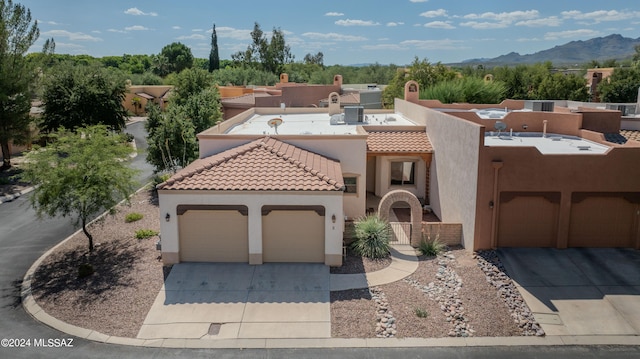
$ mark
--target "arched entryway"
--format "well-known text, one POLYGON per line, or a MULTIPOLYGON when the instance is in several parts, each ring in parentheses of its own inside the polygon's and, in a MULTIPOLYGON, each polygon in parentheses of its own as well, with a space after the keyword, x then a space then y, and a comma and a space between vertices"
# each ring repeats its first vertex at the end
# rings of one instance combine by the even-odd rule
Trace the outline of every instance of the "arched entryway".
POLYGON ((397 202, 406 202, 411 207, 411 218, 412 228, 410 241, 412 246, 417 247, 421 241, 422 207, 416 196, 411 192, 404 190, 393 190, 383 196, 379 204, 378 213, 381 218, 388 220, 389 212, 394 204, 397 202))

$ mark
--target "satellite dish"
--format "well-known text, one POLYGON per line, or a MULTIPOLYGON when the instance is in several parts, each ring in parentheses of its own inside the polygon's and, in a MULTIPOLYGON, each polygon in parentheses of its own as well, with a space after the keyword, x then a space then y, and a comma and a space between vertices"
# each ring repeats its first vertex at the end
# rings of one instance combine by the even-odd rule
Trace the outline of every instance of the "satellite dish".
POLYGON ((284 121, 280 118, 272 118, 274 119, 270 119, 267 123, 270 127, 275 128, 275 131, 277 135, 278 133, 277 129, 283 122, 284 121))
POLYGON ((498 131, 504 131, 507 127, 506 123, 505 123, 501 121, 496 121, 494 125, 494 128, 498 131))

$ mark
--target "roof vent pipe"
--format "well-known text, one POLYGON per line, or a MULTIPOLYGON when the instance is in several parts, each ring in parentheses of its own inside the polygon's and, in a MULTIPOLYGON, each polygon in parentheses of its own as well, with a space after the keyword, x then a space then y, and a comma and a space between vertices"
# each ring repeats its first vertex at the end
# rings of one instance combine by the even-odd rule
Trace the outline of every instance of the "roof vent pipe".
POLYGON ((543 138, 546 138, 547 124, 548 120, 543 120, 543 138))

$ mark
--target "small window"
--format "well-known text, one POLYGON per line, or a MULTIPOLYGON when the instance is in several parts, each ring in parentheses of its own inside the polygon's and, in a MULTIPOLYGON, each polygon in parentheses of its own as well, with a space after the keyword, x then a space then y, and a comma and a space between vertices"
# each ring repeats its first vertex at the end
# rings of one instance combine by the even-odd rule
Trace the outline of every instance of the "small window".
POLYGON ((391 172, 390 176, 391 180, 391 185, 415 185, 415 162, 391 162, 391 172))
POLYGON ((347 193, 357 193, 357 177, 344 177, 344 182, 345 188, 344 192, 347 193))

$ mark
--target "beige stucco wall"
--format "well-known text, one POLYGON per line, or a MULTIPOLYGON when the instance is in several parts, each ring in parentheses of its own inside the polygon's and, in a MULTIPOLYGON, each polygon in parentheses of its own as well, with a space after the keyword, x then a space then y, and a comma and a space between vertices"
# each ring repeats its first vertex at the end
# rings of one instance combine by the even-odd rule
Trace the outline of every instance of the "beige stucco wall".
POLYGON ((402 100, 396 98, 395 109, 414 122, 425 124, 427 133, 434 149, 431 166, 429 192, 430 204, 434 212, 443 222, 462 223, 462 244, 467 248, 473 248, 476 220, 476 205, 478 185, 478 171, 480 139, 483 134, 481 125, 402 100))
POLYGON ((248 207, 249 258, 255 264, 261 258, 262 250, 262 205, 320 205, 325 207, 325 258, 335 258, 342 255, 342 235, 344 227, 344 216, 342 198, 343 193, 338 191, 332 192, 311 192, 255 191, 183 191, 159 190, 160 228, 161 232, 163 260, 168 261, 177 257, 179 249, 177 206, 183 204, 210 205, 244 205, 248 207), (171 218, 168 222, 164 219, 168 212, 171 218), (336 218, 336 223, 331 222, 334 214, 336 218))

